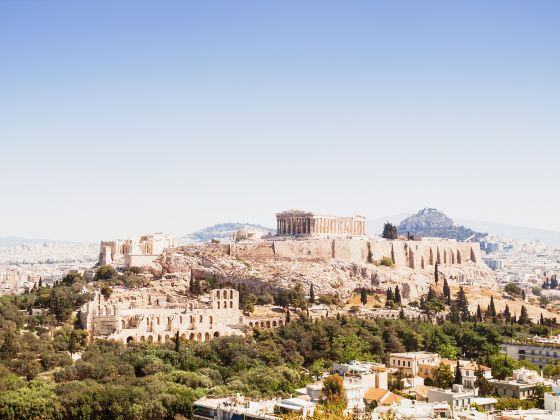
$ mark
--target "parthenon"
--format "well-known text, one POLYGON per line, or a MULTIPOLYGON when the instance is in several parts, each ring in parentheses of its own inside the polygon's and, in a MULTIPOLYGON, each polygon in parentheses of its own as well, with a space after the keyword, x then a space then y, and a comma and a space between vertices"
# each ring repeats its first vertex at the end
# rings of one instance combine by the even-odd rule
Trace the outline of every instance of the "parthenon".
POLYGON ((323 236, 327 235, 331 236, 336 235, 346 236, 349 235, 356 236, 365 235, 365 217, 361 216, 344 217, 317 215, 311 212, 307 212, 300 210, 290 210, 275 214, 277 219, 277 236, 323 236))

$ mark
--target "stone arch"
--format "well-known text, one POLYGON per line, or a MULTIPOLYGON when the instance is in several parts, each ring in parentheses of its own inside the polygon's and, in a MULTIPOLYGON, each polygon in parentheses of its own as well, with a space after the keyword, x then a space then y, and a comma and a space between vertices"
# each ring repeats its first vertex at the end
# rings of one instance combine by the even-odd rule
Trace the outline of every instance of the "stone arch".
POLYGON ((147 339, 147 342, 152 343, 153 341, 153 336, 151 335, 149 335, 147 339))
POLYGON ((203 321, 203 315, 199 315, 199 323, 202 323, 203 321))
POLYGON ((164 342, 167 343, 169 342, 169 336, 167 333, 164 337, 164 342))
POLYGON ((422 255, 421 260, 421 268, 424 269, 425 267, 424 255, 423 257, 422 255))
POLYGON ((190 315, 190 323, 194 324, 195 320, 194 316, 192 315, 190 315))
POLYGON ((145 342, 145 336, 141 336, 140 339, 141 342, 145 342))
POLYGON ((193 333, 191 333, 189 337, 190 342, 191 341, 194 341, 195 339, 195 334, 193 333))
POLYGON ((198 342, 202 342, 202 333, 199 332, 196 337, 196 339, 198 342))
POLYGON ((271 325, 270 321, 266 321, 266 328, 270 328, 271 326, 271 325))
POLYGON ((190 311, 193 311, 194 307, 194 306, 191 302, 188 306, 190 311))
POLYGON ((123 320, 121 322, 121 329, 126 329, 126 322, 127 321, 123 320))
POLYGON ((216 292, 216 298, 219 299, 220 299, 220 292, 218 289, 216 292))
POLYGON ((127 343, 134 342, 134 337, 130 336, 128 337, 127 337, 126 341, 127 343))
POLYGON ((213 323, 213 316, 209 316, 209 324, 212 325, 213 323))
POLYGON ((448 251, 444 250, 443 257, 444 264, 447 264, 447 252, 448 251))
POLYGON ((233 299, 233 290, 230 290, 230 299, 233 299))
POLYGON ((217 303, 217 309, 220 309, 221 302, 219 300, 217 303))
POLYGON ((230 301, 230 308, 233 308, 233 301, 230 301))
POLYGON ((211 337, 210 339, 210 334, 207 332, 206 332, 204 337, 204 341, 206 342, 210 341, 211 337))
POLYGON ((252 327, 253 327, 253 323, 251 322, 249 322, 249 326, 252 327))
POLYGON ((160 325, 160 317, 158 317, 160 316, 156 317, 157 325, 160 325))
POLYGON ((162 340, 162 336, 158 334, 157 339, 158 342, 161 342, 162 340))
POLYGON ((220 335, 218 331, 217 331, 215 332, 214 332, 213 336, 215 337, 219 337, 220 335))
POLYGON ((462 263, 462 259, 460 250, 457 250, 457 263, 460 264, 462 263))
POLYGON ((415 269, 415 256, 413 251, 412 248, 409 248, 408 255, 408 259, 409 267, 413 269, 415 269))
POLYGON ((434 265, 434 259, 433 250, 430 246, 429 255, 429 265, 434 265))
POLYGON ((277 321, 275 320, 272 321, 272 326, 275 327, 277 327, 277 321))
POLYGON ((441 256, 440 251, 438 246, 437 251, 437 255, 436 262, 439 264, 441 264, 441 256))
POLYGON ((227 290, 224 290, 223 293, 223 298, 226 299, 227 299, 227 290))
POLYGON ((223 309, 227 309, 228 308, 227 301, 224 301, 223 304, 223 309))
POLYGON ((182 324, 183 322, 183 318, 181 315, 179 318, 179 323, 182 324))
POLYGON ((454 265, 455 265, 455 255, 453 251, 454 250, 450 250, 450 256, 451 260, 450 263, 454 265))

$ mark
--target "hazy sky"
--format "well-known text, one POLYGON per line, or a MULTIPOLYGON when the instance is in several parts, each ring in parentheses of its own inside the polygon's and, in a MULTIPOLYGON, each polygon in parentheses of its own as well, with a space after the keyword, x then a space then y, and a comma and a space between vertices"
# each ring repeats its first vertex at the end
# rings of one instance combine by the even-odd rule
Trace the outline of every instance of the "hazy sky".
POLYGON ((59 239, 92 239, 123 237, 153 231, 181 234, 222 221, 249 221, 275 227, 274 212, 295 208, 342 215, 363 214, 370 218, 414 211, 426 206, 437 207, 454 217, 486 220, 559 230, 560 124, 560 2, 556 1, 259 1, 18 1, 0 0, 0 234, 59 239))

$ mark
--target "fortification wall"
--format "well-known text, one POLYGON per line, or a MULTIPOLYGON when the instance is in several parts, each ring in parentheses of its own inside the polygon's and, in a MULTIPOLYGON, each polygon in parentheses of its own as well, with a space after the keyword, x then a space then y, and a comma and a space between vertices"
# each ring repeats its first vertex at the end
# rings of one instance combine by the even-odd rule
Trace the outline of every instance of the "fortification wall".
POLYGON ((302 259, 320 261, 327 261, 333 258, 333 240, 327 239, 321 239, 319 240, 280 241, 274 241, 274 257, 281 259, 302 259))
POLYGON ((459 243, 447 240, 411 241, 400 240, 386 241, 370 241, 359 239, 335 238, 329 239, 292 240, 264 241, 232 244, 228 250, 230 255, 242 258, 273 259, 290 259, 316 261, 328 261, 332 259, 341 259, 365 263, 371 251, 372 261, 378 261, 385 257, 390 257, 397 266, 404 266, 412 268, 422 268, 435 265, 436 262, 443 265, 462 265, 469 261, 476 263, 481 263, 479 243, 459 243))

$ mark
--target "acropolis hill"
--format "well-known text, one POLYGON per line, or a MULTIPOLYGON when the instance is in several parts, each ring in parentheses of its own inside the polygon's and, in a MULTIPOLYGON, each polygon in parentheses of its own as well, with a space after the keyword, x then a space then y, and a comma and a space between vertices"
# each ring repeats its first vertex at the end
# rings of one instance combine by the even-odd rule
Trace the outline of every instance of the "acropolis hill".
POLYGON ((478 243, 431 238, 420 240, 387 240, 376 237, 368 237, 365 233, 365 218, 361 216, 347 217, 323 216, 299 210, 290 210, 277 214, 277 234, 256 238, 246 231, 234 237, 254 239, 190 245, 166 250, 157 261, 167 273, 184 273, 200 278, 215 278, 227 282, 252 282, 281 287, 290 287, 299 282, 307 289, 312 283, 318 293, 339 293, 344 298, 360 287, 385 289, 388 285, 401 284, 405 297, 414 298, 427 290, 429 284, 433 282, 434 264, 438 263, 440 273, 452 284, 473 284, 493 288, 495 284, 493 275, 480 258, 480 251, 478 243), (386 267, 379 264, 383 257, 389 257, 394 262, 394 267, 386 267))

